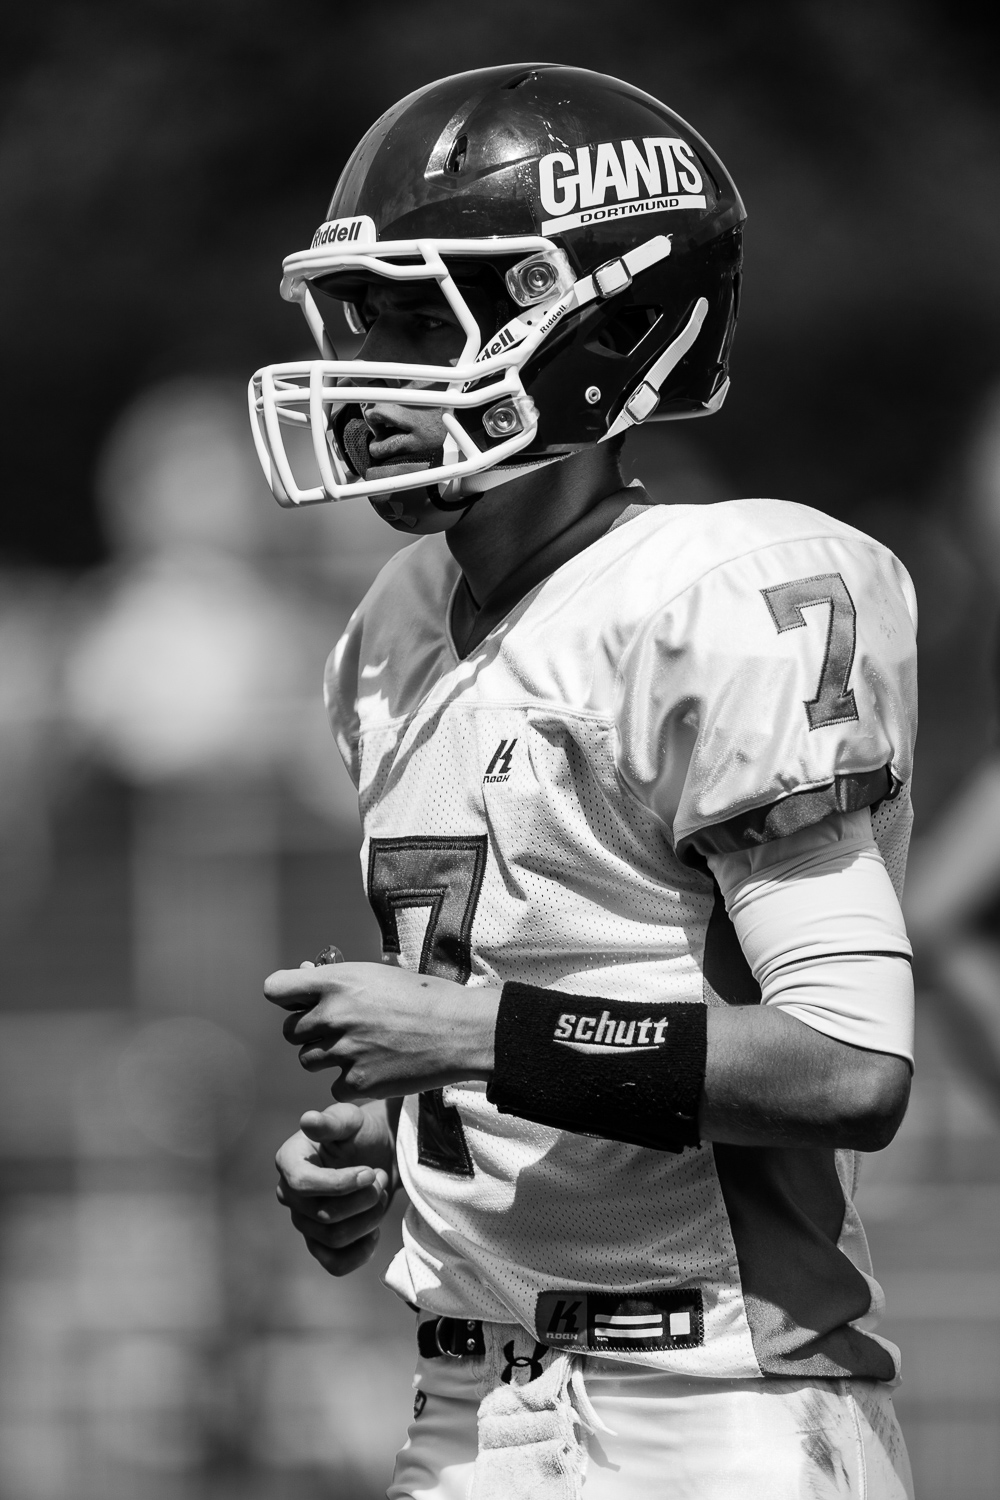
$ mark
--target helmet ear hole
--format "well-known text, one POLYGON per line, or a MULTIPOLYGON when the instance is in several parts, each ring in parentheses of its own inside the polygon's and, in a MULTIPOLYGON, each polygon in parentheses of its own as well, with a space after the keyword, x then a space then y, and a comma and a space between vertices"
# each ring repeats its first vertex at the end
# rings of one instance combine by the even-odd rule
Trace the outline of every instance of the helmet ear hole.
POLYGON ((621 308, 601 321, 600 326, 586 342, 585 346, 590 352, 611 357, 626 358, 631 356, 662 315, 662 307, 654 305, 645 305, 621 308))

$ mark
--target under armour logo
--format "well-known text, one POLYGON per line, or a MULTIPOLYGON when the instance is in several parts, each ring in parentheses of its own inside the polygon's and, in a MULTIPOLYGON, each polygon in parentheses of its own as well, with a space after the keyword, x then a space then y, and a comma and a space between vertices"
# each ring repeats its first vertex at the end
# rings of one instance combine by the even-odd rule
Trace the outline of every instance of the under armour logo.
POLYGON ((427 1402, 427 1394, 424 1390, 419 1390, 415 1393, 413 1407, 413 1417, 416 1421, 422 1414, 427 1402))
POLYGON ((483 779, 484 783, 504 782, 509 779, 512 755, 517 742, 515 738, 508 741, 502 739, 487 767, 483 779))
POLYGON ((547 1351, 547 1346, 536 1342, 533 1354, 529 1356, 514 1356, 515 1341, 511 1340, 502 1348, 507 1364, 501 1374, 501 1381, 508 1384, 512 1383, 514 1369, 528 1369, 527 1380, 519 1383, 529 1383, 543 1374, 541 1359, 547 1351))

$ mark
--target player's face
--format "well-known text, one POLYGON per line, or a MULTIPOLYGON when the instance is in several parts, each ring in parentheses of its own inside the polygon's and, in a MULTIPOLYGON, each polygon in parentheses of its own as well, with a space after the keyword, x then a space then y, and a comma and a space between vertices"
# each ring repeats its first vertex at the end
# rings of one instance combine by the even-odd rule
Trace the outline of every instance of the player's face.
MULTIPOLYGON (((465 339, 457 319, 436 287, 412 286, 371 287, 360 310, 368 331, 359 357, 367 360, 442 365, 457 363, 465 339)), ((446 433, 440 408, 408 408, 389 399, 365 405, 362 410, 370 434, 369 451, 373 470, 406 462, 429 460, 444 444, 446 433)))
MULTIPOLYGON (((466 337, 458 318, 436 285, 412 283, 369 287, 360 311, 368 330, 359 357, 366 360, 454 366, 460 357, 466 337)), ((372 437, 368 446, 374 467, 432 457, 444 444, 446 433, 440 408, 408 408, 389 399, 364 406, 364 417, 372 437)), ((463 291, 485 338, 493 330, 488 298, 474 289, 463 291)))
MULTIPOLYGON (((436 285, 410 283, 369 287, 359 310, 368 330, 358 358, 375 361, 391 361, 442 366, 457 364, 467 338, 458 318, 436 285)), ((385 399, 363 405, 362 412, 369 435, 368 448, 370 463, 366 477, 389 477, 394 472, 413 472, 413 467, 440 462, 440 454, 447 435, 441 408, 407 406, 392 400, 388 391, 385 399)), ((402 492, 388 500, 372 502, 377 512, 394 525, 413 534, 448 529, 463 513, 438 511, 418 492, 402 492)), ((463 288, 463 293, 485 339, 493 330, 496 312, 486 291, 463 288)), ((394 382, 384 381, 389 390, 394 382)))

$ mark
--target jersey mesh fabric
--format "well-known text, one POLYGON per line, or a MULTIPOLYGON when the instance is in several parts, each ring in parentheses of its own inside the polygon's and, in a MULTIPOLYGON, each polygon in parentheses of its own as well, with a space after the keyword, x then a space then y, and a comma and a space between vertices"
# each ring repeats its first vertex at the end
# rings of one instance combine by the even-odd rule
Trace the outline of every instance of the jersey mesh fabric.
MULTIPOLYGON (((900 783, 909 773, 908 605, 898 563, 879 545, 812 511, 768 501, 705 507, 655 507, 613 530, 534 589, 464 662, 457 659, 448 634, 448 606, 458 573, 441 537, 427 537, 394 558, 363 602, 331 660, 327 688, 333 731, 357 783, 365 837, 361 862, 377 892, 387 958, 484 985, 516 980, 578 995, 632 1002, 711 1000, 701 969, 715 892, 711 879, 675 853, 678 813, 687 832, 705 812, 723 818, 754 801, 889 764, 900 783), (824 664, 822 630, 776 631, 760 592, 767 583, 846 570, 859 612, 859 722, 809 729, 802 706, 824 664), (804 727, 796 737, 783 725, 774 764, 760 720, 775 709, 739 691, 741 608, 753 622, 757 695, 774 659, 783 715, 794 692, 804 727), (733 602, 732 649, 682 639, 724 595, 733 602), (863 630, 869 596, 892 625, 893 641, 863 630), (462 868, 469 874, 465 894, 453 887, 462 868), (473 850, 482 839, 487 853, 481 870, 473 850)), ((419 1101, 407 1100, 398 1132, 400 1168, 410 1200, 402 1249, 387 1278, 397 1292, 431 1312, 517 1322, 535 1331, 541 1293, 697 1288, 704 1302, 704 1340, 691 1347, 615 1355, 690 1375, 761 1376, 741 1288, 739 1259, 711 1148, 674 1156, 538 1126, 494 1111, 481 1084, 442 1091, 472 1162, 472 1176, 421 1161, 419 1101)), ((829 1360, 825 1374, 883 1375, 884 1352, 851 1370, 829 1360)))
POLYGON ((893 885, 897 898, 901 900, 908 849, 913 820, 913 812, 909 785, 904 783, 896 797, 881 803, 872 813, 872 832, 893 885))

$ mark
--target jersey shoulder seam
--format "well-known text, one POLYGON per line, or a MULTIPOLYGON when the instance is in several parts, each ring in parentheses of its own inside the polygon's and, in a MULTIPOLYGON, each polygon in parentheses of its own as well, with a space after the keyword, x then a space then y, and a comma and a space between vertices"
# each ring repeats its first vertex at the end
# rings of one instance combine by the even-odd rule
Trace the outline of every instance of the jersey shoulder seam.
POLYGON ((637 623, 631 636, 621 652, 615 672, 615 683, 620 683, 626 662, 638 640, 662 612, 675 604, 714 573, 734 563, 756 555, 771 548, 793 543, 817 541, 849 541, 862 546, 867 550, 877 550, 880 554, 894 556, 883 544, 858 532, 857 537, 845 538, 817 533, 779 538, 773 538, 712 563, 661 602, 637 623))
POLYGON ((613 713, 604 713, 588 709, 577 709, 561 705, 551 705, 535 699, 522 698, 499 701, 459 703, 453 700, 446 704, 422 705, 416 710, 379 721, 378 725, 362 733, 387 731, 402 724, 415 723, 424 718, 438 714, 443 707, 470 714, 483 712, 535 710, 549 714, 553 717, 587 721, 613 729, 616 721, 613 713))

